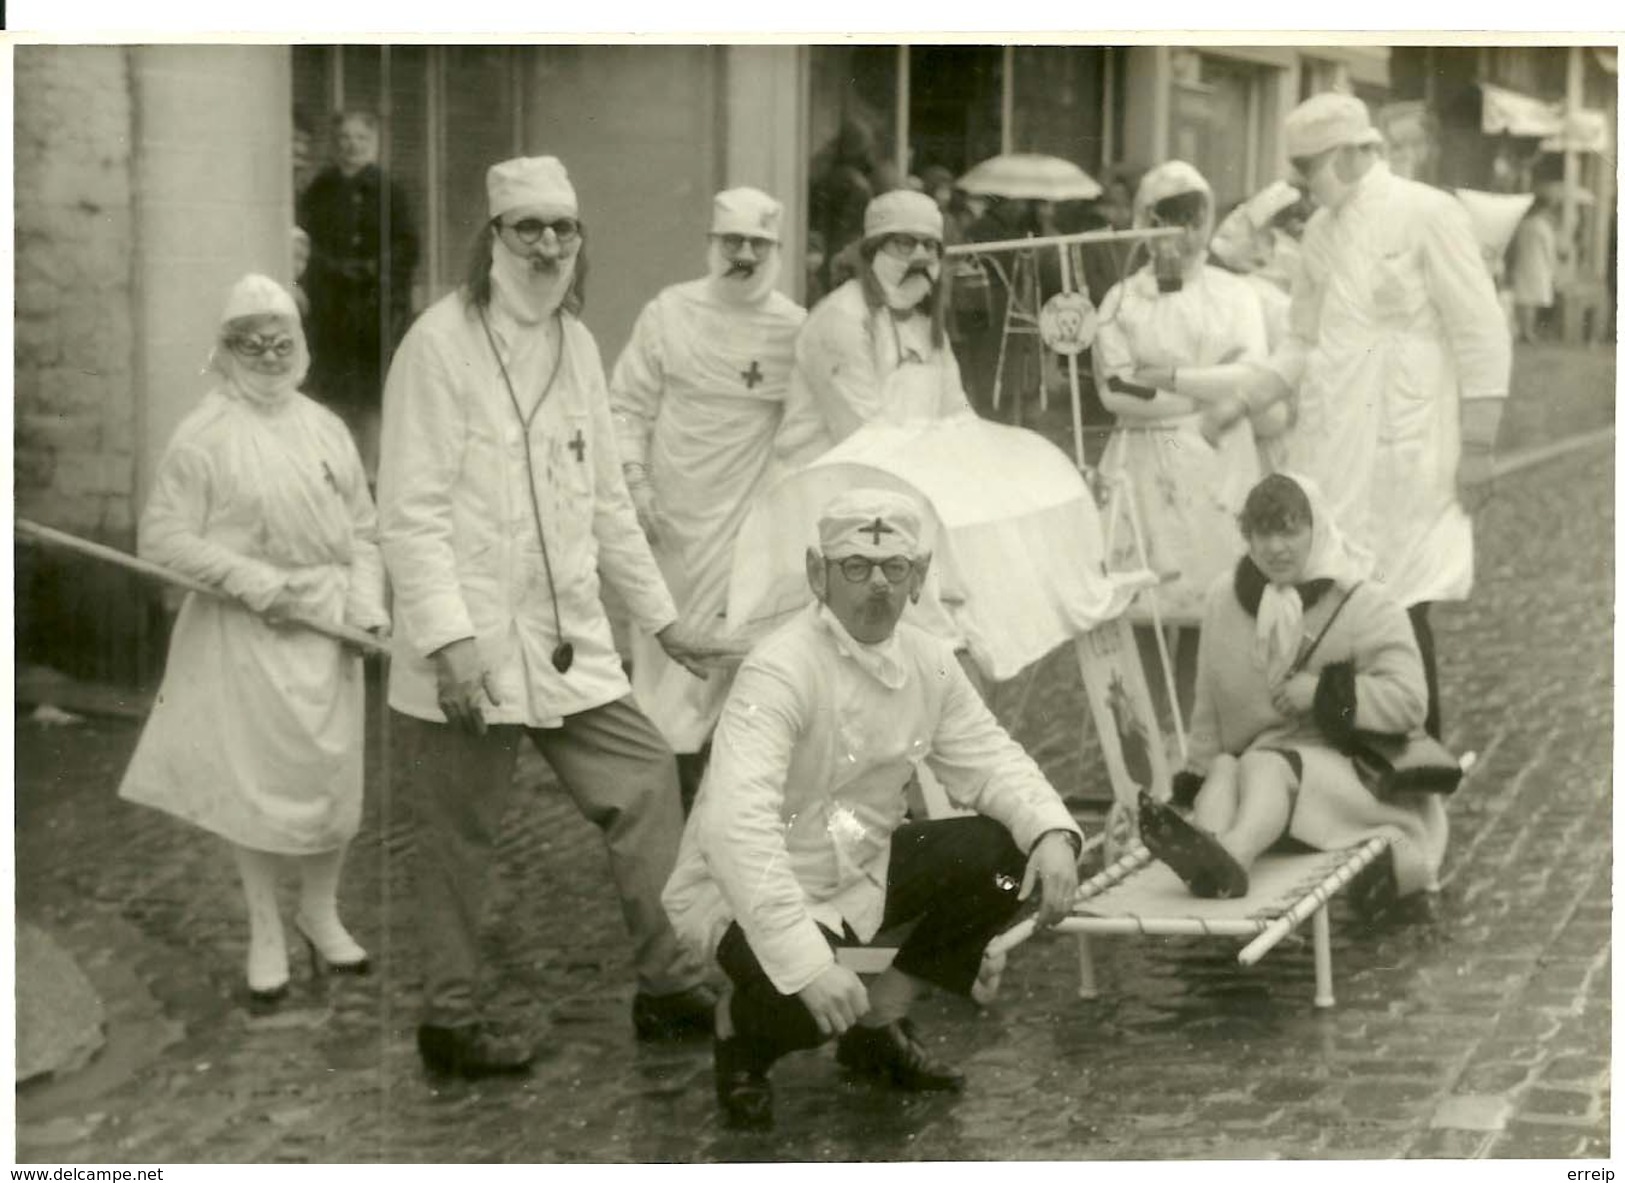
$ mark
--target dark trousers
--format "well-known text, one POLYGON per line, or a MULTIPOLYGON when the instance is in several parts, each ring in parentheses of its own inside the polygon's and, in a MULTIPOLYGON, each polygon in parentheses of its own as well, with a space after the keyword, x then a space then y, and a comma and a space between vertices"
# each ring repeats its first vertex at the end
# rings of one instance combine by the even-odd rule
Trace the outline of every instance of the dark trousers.
POLYGON ((1423 664, 1427 693, 1427 714, 1425 722, 1425 731, 1436 740, 1441 739, 1441 717, 1439 700, 1438 677, 1434 638, 1429 619, 1430 602, 1421 602, 1413 605, 1407 610, 1419 648, 1423 664))
MULTIPOLYGON (((915 921, 892 963, 895 969, 960 995, 968 995, 977 975, 985 945, 1007 924, 1019 907, 1017 896, 1026 861, 1003 825, 986 817, 962 817, 904 824, 893 835, 882 931, 915 921)), ((811 1013, 798 996, 780 994, 759 963, 738 923, 729 926, 718 949, 718 962, 733 984, 731 1014, 736 1035, 762 1069, 789 1051, 813 1047, 825 1041, 811 1013)), ((832 948, 863 944, 848 930, 840 935, 822 930, 832 948)))

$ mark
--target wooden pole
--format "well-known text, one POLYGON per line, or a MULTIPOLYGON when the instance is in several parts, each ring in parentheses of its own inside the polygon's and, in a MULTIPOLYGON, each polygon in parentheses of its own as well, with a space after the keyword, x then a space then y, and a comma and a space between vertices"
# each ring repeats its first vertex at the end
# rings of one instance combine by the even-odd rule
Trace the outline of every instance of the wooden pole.
MULTIPOLYGON (((19 518, 15 522, 16 537, 41 545, 60 548, 115 565, 166 584, 220 599, 232 599, 218 588, 174 571, 161 565, 53 528, 19 518)), ((364 631, 340 624, 305 618, 295 617, 288 620, 288 625, 316 632, 349 645, 365 653, 389 655, 389 646, 364 631)))

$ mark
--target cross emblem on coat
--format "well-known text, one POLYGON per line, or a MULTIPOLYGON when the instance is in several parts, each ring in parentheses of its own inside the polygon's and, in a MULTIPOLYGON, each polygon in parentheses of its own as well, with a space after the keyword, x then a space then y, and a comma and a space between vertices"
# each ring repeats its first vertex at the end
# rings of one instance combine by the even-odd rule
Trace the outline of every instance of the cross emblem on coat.
POLYGON ((757 360, 752 360, 748 370, 741 372, 741 377, 749 390, 753 390, 755 386, 766 379, 761 371, 757 360))
POLYGON ((858 529, 857 533, 867 533, 872 535, 873 539, 872 545, 879 547, 881 535, 895 533, 893 529, 885 524, 881 518, 877 517, 871 524, 858 529))
POLYGON ((578 463, 584 462, 586 443, 580 430, 578 427, 573 438, 566 445, 569 450, 573 452, 578 463))

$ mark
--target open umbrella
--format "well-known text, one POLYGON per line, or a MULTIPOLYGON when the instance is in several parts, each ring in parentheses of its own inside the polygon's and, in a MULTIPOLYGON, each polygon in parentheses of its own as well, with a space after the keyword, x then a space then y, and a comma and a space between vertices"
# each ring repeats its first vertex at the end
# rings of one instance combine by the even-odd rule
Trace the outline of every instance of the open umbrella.
POLYGON ((959 179, 956 186, 968 194, 1015 199, 1045 200, 1054 202, 1095 199, 1103 193, 1102 187, 1078 166, 1064 159, 1041 154, 1016 153, 997 156, 981 162, 959 179))

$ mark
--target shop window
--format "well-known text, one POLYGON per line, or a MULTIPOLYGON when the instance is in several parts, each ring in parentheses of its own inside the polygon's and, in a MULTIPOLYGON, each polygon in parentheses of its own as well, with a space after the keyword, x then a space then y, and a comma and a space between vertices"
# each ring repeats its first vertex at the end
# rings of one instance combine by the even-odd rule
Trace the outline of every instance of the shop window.
POLYGON ((807 303, 812 303, 832 286, 832 266, 839 252, 861 236, 863 210, 873 195, 897 186, 902 180, 898 167, 899 80, 902 54, 897 46, 815 46, 810 49, 808 239, 807 303))
POLYGON ((1191 163, 1208 179, 1221 212, 1259 188, 1263 138, 1262 117, 1270 67, 1208 54, 1187 52, 1176 55, 1170 129, 1170 154, 1191 163))
POLYGON ((442 290, 461 282, 472 241, 487 217, 485 178, 490 164, 514 156, 517 138, 513 50, 505 46, 458 45, 440 47, 441 71, 438 81, 437 180, 441 204, 437 224, 439 277, 442 290))
POLYGON ((909 172, 917 176, 927 167, 938 166, 960 176, 976 163, 1000 153, 1002 140, 1004 48, 976 46, 922 46, 909 49, 909 172))
POLYGON ((1106 47, 1016 47, 1013 51, 1013 115, 1012 144, 1016 151, 1041 153, 1068 159, 1099 179, 1106 162, 1106 121, 1108 105, 1104 100, 1106 47))

